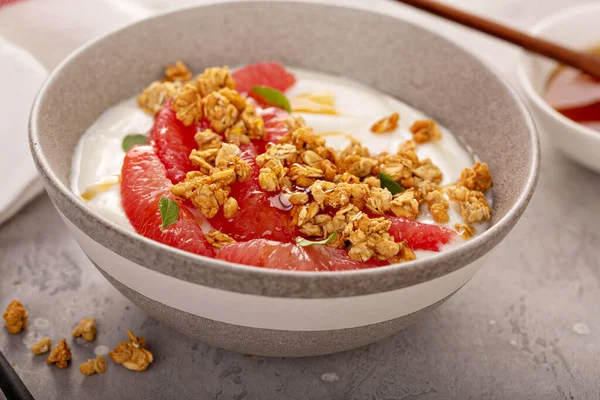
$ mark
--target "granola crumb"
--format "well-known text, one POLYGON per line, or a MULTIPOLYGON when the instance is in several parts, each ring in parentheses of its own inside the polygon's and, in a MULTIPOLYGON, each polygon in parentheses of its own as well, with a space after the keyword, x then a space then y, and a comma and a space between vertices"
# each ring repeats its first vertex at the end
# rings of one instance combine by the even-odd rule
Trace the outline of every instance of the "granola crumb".
POLYGON ((220 232, 222 231, 212 229, 208 231, 205 235, 206 238, 209 243, 216 248, 226 247, 224 246, 237 242, 227 234, 220 232))
POLYGON ((157 114, 165 101, 177 95, 178 89, 178 84, 171 82, 161 82, 155 81, 145 88, 137 98, 137 105, 146 113, 152 115, 157 114))
POLYGON ((418 216, 419 212, 419 203, 415 196, 415 192, 414 188, 410 188, 412 189, 408 189, 394 197, 391 202, 391 210, 396 216, 410 219, 414 219, 418 216))
POLYGON ((195 123, 198 123, 203 116, 202 101, 196 82, 188 82, 183 87, 175 96, 172 105, 173 110, 176 112, 176 118, 182 122, 185 126, 189 126, 195 123))
POLYGON ((195 140, 198 146, 198 150, 202 151, 212 149, 220 149, 222 145, 222 141, 221 136, 209 129, 205 129, 207 130, 197 132, 194 137, 195 140))
POLYGON ((457 232, 458 233, 465 239, 469 239, 473 236, 474 236, 476 232, 475 228, 471 225, 467 223, 462 223, 464 224, 454 224, 454 227, 457 232))
POLYGON ((288 201, 293 205, 300 205, 305 204, 309 201, 309 197, 307 193, 301 192, 296 192, 298 193, 294 193, 289 197, 288 201))
POLYGON ((109 357, 117 364, 123 365, 126 368, 135 371, 143 371, 148 368, 149 364, 153 362, 153 357, 151 352, 146 347, 146 343, 144 337, 135 337, 131 331, 127 331, 129 342, 123 341, 109 353, 109 357))
POLYGON ((24 329, 28 327, 28 312, 24 307, 22 303, 17 300, 13 300, 7 307, 2 316, 5 320, 7 330, 12 334, 18 334, 24 329))
POLYGON ((31 350, 33 354, 39 355, 43 354, 47 352, 51 349, 51 341, 49 337, 43 337, 31 346, 31 350))
POLYGON ((416 165, 412 160, 401 155, 386 155, 381 158, 380 163, 380 170, 402 186, 406 188, 412 187, 414 186, 413 169, 416 165))
POLYGON ((79 324, 72 332, 72 337, 82 337, 87 341, 94 341, 97 329, 94 317, 90 318, 85 317, 80 320, 79 324))
POLYGON ((461 202, 460 207, 460 213, 463 220, 468 223, 474 223, 491 219, 491 209, 483 193, 475 190, 469 191, 465 201, 461 202))
POLYGON ((370 177, 366 177, 363 181, 363 183, 367 184, 369 187, 374 188, 379 188, 381 187, 381 183, 380 179, 374 176, 368 176, 370 177))
POLYGON ((397 129, 398 123, 400 116, 396 111, 394 113, 377 121, 376 123, 371 126, 371 132, 379 134, 384 133, 388 133, 393 131, 397 129))
POLYGON ((288 169, 283 166, 282 161, 275 159, 271 159, 263 165, 259 172, 259 184, 264 191, 271 192, 277 191, 284 186, 288 186, 291 184, 286 177, 288 169))
POLYGON ((89 376, 97 373, 98 374, 105 372, 107 365, 107 361, 102 355, 98 355, 95 359, 88 359, 85 363, 80 364, 79 369, 84 375, 89 376))
POLYGON ((243 121, 239 120, 232 126, 226 129, 224 134, 226 139, 227 143, 234 144, 238 146, 244 145, 250 143, 250 137, 246 134, 247 132, 246 126, 245 126, 243 121))
POLYGON ((291 115, 289 116, 288 116, 285 122, 288 129, 288 132, 293 132, 300 128, 307 126, 303 117, 298 115, 291 115))
POLYGON ((68 365, 68 363, 71 359, 71 351, 67 343, 65 338, 62 338, 58 344, 51 350, 50 354, 47 358, 46 362, 49 364, 55 364, 59 368, 66 368, 68 365))
POLYGON ((418 120, 414 122, 410 129, 414 136, 413 137, 414 141, 419 144, 425 143, 431 141, 437 141, 441 139, 441 133, 439 128, 435 121, 429 119, 427 120, 418 120))
POLYGON ((465 168, 462 172, 458 184, 463 186, 469 189, 483 192, 487 191, 492 185, 492 178, 487 163, 481 163, 477 161, 472 168, 465 168))
POLYGON ((232 197, 229 197, 225 202, 223 206, 223 213, 225 217, 226 218, 231 219, 229 218, 234 218, 237 213, 238 209, 238 203, 236 199, 232 197))
POLYGON ((240 112, 236 106, 235 102, 238 97, 243 100, 236 92, 226 88, 211 93, 202 98, 202 102, 203 112, 206 118, 210 121, 212 129, 218 133, 223 133, 237 122, 240 112), (237 97, 232 94, 235 93, 237 97))
POLYGON ((469 189, 464 186, 460 185, 452 185, 445 187, 445 191, 448 195, 451 200, 461 202, 466 201, 467 198, 469 194, 469 189))
POLYGON ((416 259, 416 255, 412 249, 408 245, 406 240, 399 244, 399 252, 394 256, 389 259, 390 263, 394 264, 395 263, 400 263, 414 260, 416 259))
POLYGON ((359 211, 349 222, 344 229, 343 234, 343 239, 351 242, 351 247, 348 254, 350 258, 357 260, 366 261, 373 257, 380 259, 388 259, 397 255, 401 247, 388 232, 392 222, 383 217, 377 218, 370 218, 365 214, 359 211))
POLYGON ((206 96, 213 92, 217 91, 224 88, 235 89, 235 82, 232 77, 227 66, 220 68, 218 67, 205 69, 204 73, 198 76, 196 80, 201 93, 202 97, 206 96))
POLYGON ((371 157, 368 148, 362 145, 357 141, 352 141, 346 148, 341 151, 338 163, 338 169, 342 172, 346 172, 360 178, 366 177, 372 174, 375 167, 379 165, 379 161, 371 157))
POLYGON ((380 215, 384 215, 391 207, 392 196, 391 192, 387 189, 375 188, 370 188, 366 201, 365 205, 368 210, 375 214, 380 215))
POLYGON ((174 65, 168 65, 165 69, 164 73, 165 77, 162 81, 171 81, 169 82, 181 81, 183 82, 188 81, 192 78, 192 74, 187 67, 182 61, 178 60, 174 65))
POLYGON ((264 129, 264 122, 261 116, 257 112, 255 106, 251 103, 247 102, 245 107, 240 115, 240 119, 244 124, 248 135, 250 139, 264 139, 265 130, 264 129))
POLYGON ((430 181, 436 184, 440 184, 443 180, 443 176, 442 171, 431 161, 432 160, 428 158, 421 161, 419 166, 413 169, 413 174, 418 177, 425 181, 430 181))
POLYGON ((449 221, 448 209, 449 207, 449 202, 441 191, 435 190, 428 193, 426 200, 430 211, 435 221, 439 223, 445 223, 449 221))

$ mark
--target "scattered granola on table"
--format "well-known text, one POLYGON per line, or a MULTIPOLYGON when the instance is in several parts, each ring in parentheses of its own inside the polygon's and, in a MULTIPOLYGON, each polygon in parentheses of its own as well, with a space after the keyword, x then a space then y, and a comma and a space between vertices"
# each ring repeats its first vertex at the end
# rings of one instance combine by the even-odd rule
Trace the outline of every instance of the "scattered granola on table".
POLYGON ((68 363, 71 359, 71 351, 64 337, 51 351, 49 355, 46 360, 48 364, 55 364, 59 368, 66 368, 68 365, 68 363))
POLYGON ((97 329, 95 321, 95 318, 91 318, 83 317, 80 321, 77 327, 73 329, 72 334, 73 337, 82 337, 87 341, 94 341, 97 329))
POLYGON ((117 364, 123 365, 126 368, 135 371, 143 371, 148 368, 149 364, 153 362, 153 357, 151 352, 146 347, 146 343, 144 337, 135 337, 131 331, 127 331, 129 342, 123 341, 109 353, 109 357, 117 364))
POLYGON ((31 350, 33 354, 40 355, 45 353, 49 351, 51 347, 51 341, 49 337, 43 337, 38 341, 31 346, 31 350))
POLYGON ((7 330, 12 334, 18 334, 24 329, 28 327, 28 312, 24 307, 22 303, 17 300, 13 300, 7 307, 2 316, 5 320, 7 330))
POLYGON ((98 355, 95 359, 89 359, 85 362, 81 363, 79 367, 80 370, 84 375, 89 376, 97 373, 98 374, 105 372, 107 365, 107 361, 102 355, 98 355))

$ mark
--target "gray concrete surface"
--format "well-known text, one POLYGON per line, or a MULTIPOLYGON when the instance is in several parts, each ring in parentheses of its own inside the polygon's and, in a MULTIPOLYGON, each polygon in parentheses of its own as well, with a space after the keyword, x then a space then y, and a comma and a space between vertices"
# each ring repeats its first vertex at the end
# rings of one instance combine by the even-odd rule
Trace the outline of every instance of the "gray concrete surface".
MULTIPOLYGON (((31 327, 22 335, 10 335, 0 328, 0 347, 37 399, 333 399, 600 399, 600 312, 600 176, 583 169, 556 152, 542 136, 543 164, 539 187, 527 212, 508 238, 497 249, 488 265, 467 285, 427 319, 390 338, 358 350, 322 357, 302 359, 249 358, 195 342, 156 322, 119 294, 95 269, 72 240, 45 194, 36 200, 0 229, 0 308, 4 308, 11 299, 18 298, 29 308, 31 327), (93 356, 96 345, 112 347, 125 338, 127 328, 147 338, 156 359, 147 372, 133 373, 111 363, 104 375, 85 377, 77 370, 78 363, 93 356), (98 319, 99 335, 94 343, 75 342, 71 348, 76 362, 64 371, 46 365, 43 357, 33 357, 26 346, 37 334, 51 336, 54 342, 69 334, 79 317, 91 315, 98 319)), ((575 2, 566 0, 531 1, 481 0, 463 0, 452 2, 522 27, 541 17, 575 2)), ((440 24, 449 34, 496 65, 513 82, 516 51, 510 47, 446 24, 440 24)))

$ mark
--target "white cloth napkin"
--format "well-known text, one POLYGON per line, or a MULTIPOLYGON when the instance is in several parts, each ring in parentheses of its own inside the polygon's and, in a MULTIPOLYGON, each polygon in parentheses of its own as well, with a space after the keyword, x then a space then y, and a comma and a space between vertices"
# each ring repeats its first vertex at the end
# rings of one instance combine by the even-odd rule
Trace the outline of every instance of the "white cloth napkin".
POLYGON ((1 190, 0 203, 0 225, 8 220, 33 198, 41 192, 42 186, 30 155, 27 136, 28 119, 31 105, 39 88, 51 70, 71 52, 87 41, 103 33, 138 19, 151 15, 153 11, 140 4, 118 0, 21 0, 7 3, 0 1, 0 89, 0 173, 1 190))
POLYGON ((26 203, 38 194, 41 189, 41 185, 37 177, 36 171, 28 151, 27 126, 29 111, 29 107, 36 95, 38 88, 47 76, 47 71, 35 58, 25 51, 0 37, 0 88, 4 88, 0 95, 0 180, 2 184, 2 194, 0 198, 0 224, 12 216, 26 203))

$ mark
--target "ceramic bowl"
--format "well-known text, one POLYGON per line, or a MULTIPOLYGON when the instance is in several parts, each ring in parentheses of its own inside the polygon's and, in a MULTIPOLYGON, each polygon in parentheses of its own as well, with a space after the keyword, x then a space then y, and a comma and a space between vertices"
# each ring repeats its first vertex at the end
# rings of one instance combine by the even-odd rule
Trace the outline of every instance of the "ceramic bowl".
POLYGON ((95 40, 72 55, 54 72, 39 93, 31 114, 30 137, 33 154, 49 195, 84 252, 115 287, 152 316, 184 334, 219 347, 246 353, 270 356, 303 356, 325 354, 355 348, 388 336, 427 314, 464 285, 481 266, 481 259, 506 236, 522 214, 534 190, 538 173, 539 151, 535 127, 524 105, 500 77, 469 53, 436 34, 408 22, 375 13, 334 6, 295 2, 239 1, 184 9, 142 21, 95 40), (299 272, 261 269, 224 262, 187 253, 150 240, 124 229, 93 212, 69 190, 72 154, 78 138, 107 108, 137 93, 151 81, 160 78, 164 64, 181 58, 196 72, 213 65, 234 65, 274 59, 284 64, 345 76, 365 83, 405 101, 426 112, 465 140, 474 152, 489 163, 495 179, 492 228, 462 246, 427 259, 373 269, 338 272, 299 272))
MULTIPOLYGON (((600 174, 600 133, 570 120, 552 108, 542 97, 550 75, 557 67, 558 63, 540 56, 523 52, 519 65, 518 74, 520 84, 536 120, 541 129, 551 141, 554 146, 570 158, 584 166, 600 174)), ((600 3, 596 2, 564 10, 545 19, 536 24, 531 30, 533 34, 549 39, 570 47, 583 50, 600 45, 600 34, 596 26, 600 17, 600 3)))

